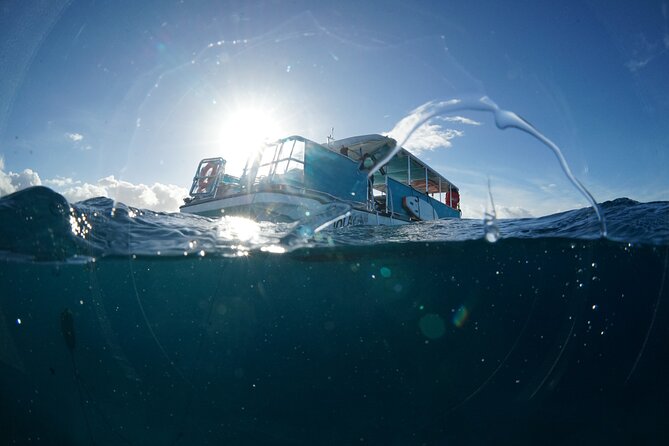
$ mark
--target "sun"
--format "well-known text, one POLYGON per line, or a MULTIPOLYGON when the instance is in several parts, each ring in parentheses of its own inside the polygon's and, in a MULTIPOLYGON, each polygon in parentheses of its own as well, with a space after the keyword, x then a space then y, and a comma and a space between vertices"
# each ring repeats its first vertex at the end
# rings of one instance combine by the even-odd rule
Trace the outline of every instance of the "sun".
POLYGON ((263 108, 250 106, 239 108, 230 112, 223 120, 220 130, 221 151, 226 162, 226 172, 235 175, 240 174, 248 157, 265 144, 278 139, 283 136, 279 120, 275 118, 269 110, 263 108))

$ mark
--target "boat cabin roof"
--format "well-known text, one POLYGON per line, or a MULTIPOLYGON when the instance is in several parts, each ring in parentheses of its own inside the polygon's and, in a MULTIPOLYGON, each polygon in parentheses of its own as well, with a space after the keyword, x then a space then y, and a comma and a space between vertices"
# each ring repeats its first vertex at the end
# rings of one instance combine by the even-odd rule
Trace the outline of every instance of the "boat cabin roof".
MULTIPOLYGON (((390 177, 398 181, 411 186, 418 190, 430 193, 443 193, 450 189, 459 190, 456 186, 406 149, 400 148, 398 152, 386 163, 382 167, 383 171, 390 177)), ((393 138, 377 134, 371 134, 332 141, 323 145, 331 150, 347 156, 356 161, 361 161, 366 157, 371 157, 374 163, 381 161, 396 147, 397 143, 393 138)), ((382 173, 376 172, 375 177, 380 176, 382 173)))

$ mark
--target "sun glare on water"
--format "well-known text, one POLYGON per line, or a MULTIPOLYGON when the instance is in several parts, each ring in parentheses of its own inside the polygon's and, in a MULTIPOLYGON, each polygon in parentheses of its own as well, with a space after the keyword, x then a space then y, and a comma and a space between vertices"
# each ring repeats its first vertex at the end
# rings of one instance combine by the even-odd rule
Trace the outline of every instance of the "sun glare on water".
POLYGON ((222 143, 221 152, 226 162, 226 172, 235 175, 240 174, 248 157, 265 144, 278 139, 283 136, 280 125, 270 112, 264 109, 255 107, 245 107, 232 112, 224 120, 220 132, 220 138, 222 143))

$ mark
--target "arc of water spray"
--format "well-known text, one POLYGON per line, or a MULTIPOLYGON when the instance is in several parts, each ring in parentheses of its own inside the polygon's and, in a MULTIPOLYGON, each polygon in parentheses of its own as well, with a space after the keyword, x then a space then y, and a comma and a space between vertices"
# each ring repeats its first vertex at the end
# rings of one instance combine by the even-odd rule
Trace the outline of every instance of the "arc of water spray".
POLYGON ((594 198, 581 182, 574 176, 567 162, 558 146, 542 134, 530 123, 513 112, 501 109, 498 105, 487 96, 473 99, 454 99, 439 102, 431 101, 417 108, 411 115, 400 122, 401 126, 397 146, 374 166, 369 173, 370 177, 396 154, 418 128, 434 117, 451 113, 457 111, 485 111, 493 114, 496 126, 500 129, 515 128, 529 134, 537 139, 550 149, 556 157, 564 174, 576 189, 583 195, 593 208, 600 224, 600 235, 606 238, 607 232, 605 218, 599 206, 594 198))

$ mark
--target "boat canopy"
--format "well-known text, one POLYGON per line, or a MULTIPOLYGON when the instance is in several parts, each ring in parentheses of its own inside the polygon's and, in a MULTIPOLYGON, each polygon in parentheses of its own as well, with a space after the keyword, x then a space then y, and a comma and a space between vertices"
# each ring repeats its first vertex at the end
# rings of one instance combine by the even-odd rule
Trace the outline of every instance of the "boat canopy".
MULTIPOLYGON (((379 184, 383 173, 397 181, 429 194, 445 193, 459 190, 451 182, 407 150, 401 147, 387 163, 383 165, 375 175, 375 183, 379 184)), ((397 142, 393 138, 377 134, 372 134, 333 141, 326 144, 329 149, 340 153, 361 162, 367 157, 371 158, 374 164, 383 159, 396 148, 397 142)))

